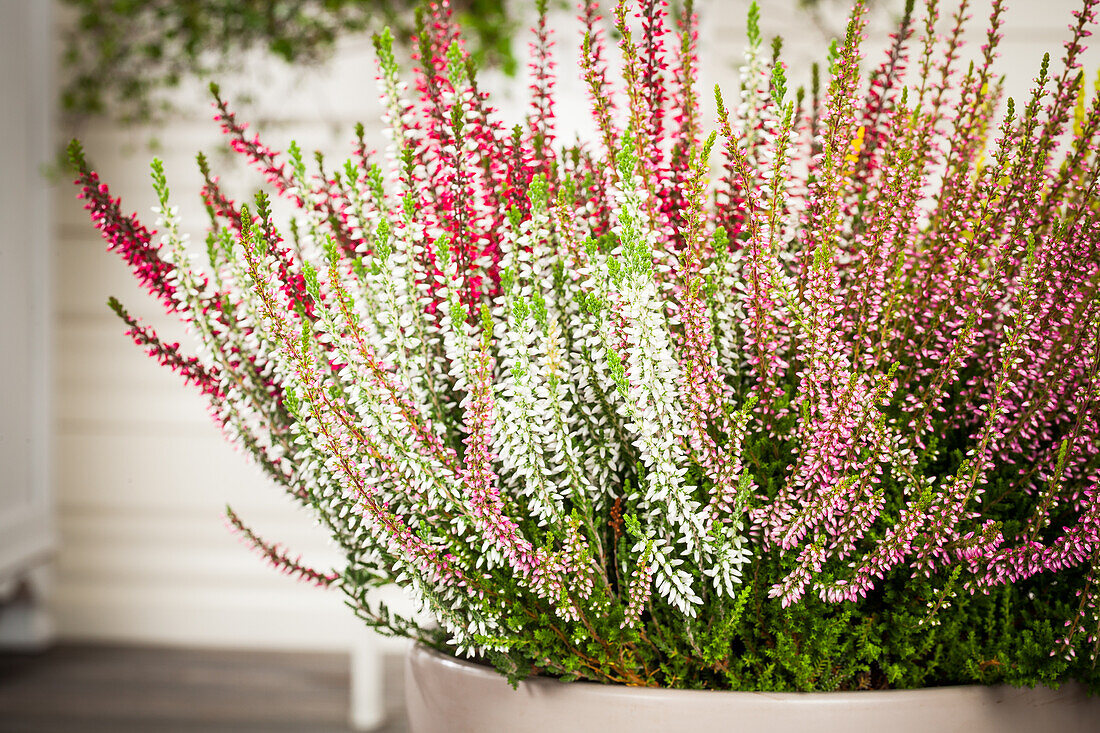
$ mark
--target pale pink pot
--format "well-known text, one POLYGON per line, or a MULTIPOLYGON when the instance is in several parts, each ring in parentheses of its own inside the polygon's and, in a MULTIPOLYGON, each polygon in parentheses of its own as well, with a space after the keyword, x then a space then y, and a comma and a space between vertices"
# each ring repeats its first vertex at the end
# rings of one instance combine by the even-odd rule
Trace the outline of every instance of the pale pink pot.
POLYGON ((406 664, 406 703, 411 733, 865 733, 1100 733, 1100 698, 1090 698, 1075 684, 1058 689, 968 686, 902 690, 820 693, 719 692, 636 688, 588 683, 564 683, 544 678, 527 679, 514 691, 494 669, 456 659, 419 646, 410 649, 406 664))

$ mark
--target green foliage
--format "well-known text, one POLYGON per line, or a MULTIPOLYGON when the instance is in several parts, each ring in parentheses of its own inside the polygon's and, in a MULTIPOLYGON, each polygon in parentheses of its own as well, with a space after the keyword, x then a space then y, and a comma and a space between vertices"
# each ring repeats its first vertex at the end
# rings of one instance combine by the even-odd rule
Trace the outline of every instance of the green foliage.
MULTIPOLYGON (((163 93, 190 77, 209 78, 237 68, 244 53, 260 49, 290 65, 317 64, 329 57, 339 37, 393 25, 400 40, 412 37, 411 9, 417 5, 416 0, 64 0, 75 16, 66 38, 61 62, 69 76, 60 96, 63 110, 77 116, 108 116, 126 122, 146 122, 158 119, 170 108, 163 93)), ((455 3, 457 18, 474 44, 471 51, 477 63, 498 65, 511 75, 517 68, 511 41, 515 27, 502 0, 463 0, 455 3)))
MULTIPOLYGON (((587 627, 554 619, 550 608, 526 608, 517 600, 513 612, 516 625, 535 614, 541 630, 502 653, 485 658, 515 684, 536 669, 557 674, 566 681, 580 678, 696 689, 729 689, 783 692, 913 688, 959 684, 1059 685, 1064 679, 1078 679, 1094 693, 1100 692, 1100 676, 1089 661, 1053 656, 1066 617, 1072 615, 1070 589, 1081 586, 1083 570, 1073 570, 1063 579, 1067 593, 1052 593, 1041 576, 981 593, 957 592, 960 567, 921 577, 902 569, 890 573, 881 585, 857 603, 832 604, 810 595, 787 609, 767 593, 788 571, 791 560, 765 554, 755 560, 736 599, 709 596, 694 620, 659 605, 643 614, 643 629, 620 629, 616 617, 590 617, 587 627)), ((760 436, 748 445, 747 460, 754 467, 761 496, 774 496, 783 482, 790 447, 760 436)), ((947 473, 961 470, 962 453, 949 447, 965 439, 945 426, 931 434, 944 436, 922 452, 921 463, 947 473)), ((623 543, 643 539, 643 531, 635 515, 625 514, 623 543)), ((903 487, 889 478, 882 489, 895 505, 903 487)), ((1005 469, 990 481, 991 496, 998 485, 1010 483, 1011 470, 1005 469)), ((1010 507, 1004 507, 1005 516, 1017 513, 1010 507)))

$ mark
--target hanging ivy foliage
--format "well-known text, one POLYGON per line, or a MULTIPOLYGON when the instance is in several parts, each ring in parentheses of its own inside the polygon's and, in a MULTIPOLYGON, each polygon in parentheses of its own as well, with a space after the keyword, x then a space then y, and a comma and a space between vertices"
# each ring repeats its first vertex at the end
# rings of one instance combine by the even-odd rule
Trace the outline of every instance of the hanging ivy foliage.
MULTIPOLYGON (((154 121, 171 108, 164 93, 189 77, 207 79, 228 73, 239 66, 243 53, 261 49, 291 65, 317 64, 330 57, 339 36, 377 29, 384 24, 394 28, 399 39, 412 37, 415 0, 63 0, 75 13, 67 34, 62 61, 67 77, 60 101, 64 112, 79 117, 107 115, 120 121, 133 123, 154 121)), ((503 0, 456 0, 453 4, 467 32, 476 63, 500 66, 509 75, 517 68, 511 45, 513 26, 503 0)))

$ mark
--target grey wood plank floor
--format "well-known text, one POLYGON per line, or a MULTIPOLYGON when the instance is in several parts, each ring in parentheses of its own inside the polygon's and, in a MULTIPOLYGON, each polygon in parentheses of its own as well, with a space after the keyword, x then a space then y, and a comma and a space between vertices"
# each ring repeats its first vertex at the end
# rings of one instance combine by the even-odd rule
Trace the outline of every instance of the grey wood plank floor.
MULTIPOLYGON (((348 733, 349 685, 348 657, 336 654, 249 652, 87 645, 62 645, 40 654, 0 654, 0 730, 4 733, 311 733, 348 733)), ((405 733, 401 657, 385 657, 387 723, 378 733, 405 733)))

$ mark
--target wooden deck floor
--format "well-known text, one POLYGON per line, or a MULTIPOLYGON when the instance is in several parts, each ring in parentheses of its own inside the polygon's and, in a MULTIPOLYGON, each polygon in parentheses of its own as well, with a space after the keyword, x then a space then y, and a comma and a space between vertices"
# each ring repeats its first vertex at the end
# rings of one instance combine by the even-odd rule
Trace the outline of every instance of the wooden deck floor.
MULTIPOLYGON (((42 654, 0 654, 0 733, 326 733, 346 733, 349 692, 348 658, 344 655, 190 650, 65 644, 42 654)), ((388 724, 379 733, 404 733, 401 659, 387 656, 385 676, 388 724)))

